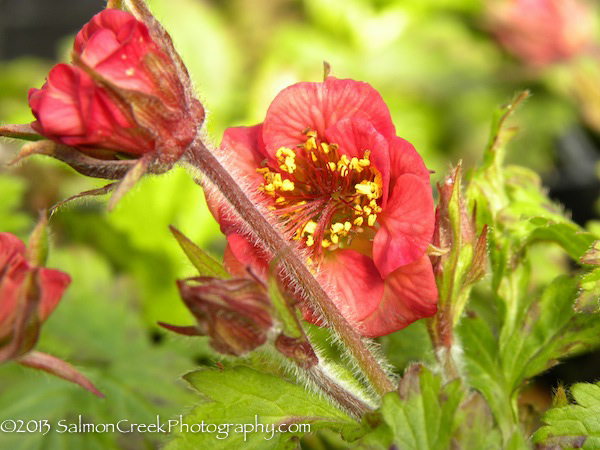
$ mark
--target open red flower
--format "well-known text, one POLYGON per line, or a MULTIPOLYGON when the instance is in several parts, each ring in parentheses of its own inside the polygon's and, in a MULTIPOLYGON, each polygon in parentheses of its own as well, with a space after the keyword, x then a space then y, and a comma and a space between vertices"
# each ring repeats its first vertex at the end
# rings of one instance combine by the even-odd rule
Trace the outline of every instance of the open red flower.
POLYGON ((171 56, 152 36, 147 26, 128 12, 108 8, 95 16, 77 35, 74 46, 74 64, 58 64, 51 71, 42 89, 31 89, 29 93, 30 107, 37 120, 31 124, 35 131, 54 141, 80 150, 89 156, 101 159, 120 159, 118 154, 136 157, 157 151, 160 162, 171 163, 179 159, 194 138, 197 129, 194 115, 201 107, 197 101, 188 99, 171 56))
POLYGON ((55 308, 61 298, 64 291, 70 282, 70 277, 66 274, 57 270, 34 267, 26 258, 25 246, 18 238, 9 233, 0 233, 0 356, 0 362, 5 359, 11 359, 28 352, 34 345, 37 338, 37 330, 55 308))
MULTIPOLYGON (((230 128, 225 133, 221 148, 231 154, 233 162, 293 239, 308 251, 318 276, 335 291, 334 301, 341 313, 367 337, 381 336, 400 329, 420 318, 431 316, 436 312, 437 290, 430 261, 425 252, 434 230, 434 210, 428 170, 412 145, 396 135, 389 111, 379 93, 366 83, 329 77, 322 83, 299 83, 283 90, 269 107, 264 123, 251 127, 230 128)), ((226 263, 231 272, 241 265, 266 266, 265 256, 244 237, 239 228, 209 195, 209 204, 228 240, 226 263)), ((315 322, 316 318, 305 305, 305 319, 315 322)))

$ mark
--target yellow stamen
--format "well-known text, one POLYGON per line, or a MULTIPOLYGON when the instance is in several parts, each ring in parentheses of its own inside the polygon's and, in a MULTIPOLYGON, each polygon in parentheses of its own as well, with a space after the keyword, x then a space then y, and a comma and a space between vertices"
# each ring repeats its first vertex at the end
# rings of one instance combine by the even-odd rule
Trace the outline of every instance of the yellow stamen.
POLYGON ((374 214, 372 214, 368 216, 368 225, 370 226, 374 226, 377 216, 374 214))
POLYGON ((364 220, 363 217, 357 217, 354 221, 353 223, 358 226, 360 226, 362 225, 364 220))

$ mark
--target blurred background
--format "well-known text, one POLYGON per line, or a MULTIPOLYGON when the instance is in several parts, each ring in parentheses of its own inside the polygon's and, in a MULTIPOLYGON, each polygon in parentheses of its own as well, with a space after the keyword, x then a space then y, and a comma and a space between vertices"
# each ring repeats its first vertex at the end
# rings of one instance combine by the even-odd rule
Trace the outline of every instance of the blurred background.
MULTIPOLYGON (((528 88, 533 94, 515 118, 520 129, 508 152, 508 162, 528 166, 540 174, 552 197, 564 204, 578 223, 598 230, 600 180, 600 43, 598 3, 578 0, 150 0, 149 5, 170 32, 187 65, 210 114, 206 128, 217 144, 226 127, 262 123, 268 105, 281 89, 298 81, 321 81, 325 59, 337 77, 365 80, 378 89, 390 108, 399 135, 413 143, 431 170, 434 184, 459 160, 469 169, 481 158, 494 109, 520 91, 528 88)), ((38 348, 76 364, 107 396, 102 402, 72 385, 7 363, 0 367, 0 419, 11 418, 59 420, 83 415, 86 420, 109 423, 123 418, 150 424, 158 414, 167 419, 194 402, 178 376, 200 364, 210 365, 219 360, 203 339, 176 338, 155 326, 157 321, 188 325, 192 320, 177 296, 174 280, 195 274, 167 229, 171 223, 208 251, 220 257, 225 243, 206 208, 201 191, 183 171, 176 170, 164 176, 145 179, 108 215, 102 199, 73 202, 53 215, 49 266, 69 272, 74 280, 60 306, 44 326, 38 348)), ((105 5, 102 0, 0 0, 0 123, 27 123, 33 119, 27 105, 28 88, 41 86, 49 69, 58 61, 67 60, 75 32, 105 5)), ((103 185, 52 160, 38 156, 13 169, 0 169, 0 229, 26 239, 40 210, 79 192, 103 185)), ((151 448, 160 444, 160 437, 145 435, 63 435, 0 435, 11 448, 151 448)), ((586 355, 545 375, 540 384, 552 387, 559 379, 568 382, 600 377, 597 356, 586 355)), ((417 326, 382 342, 395 348, 397 370, 424 351, 423 330, 417 326)), ((0 163, 6 163, 16 151, 18 143, 1 141, 0 163)))

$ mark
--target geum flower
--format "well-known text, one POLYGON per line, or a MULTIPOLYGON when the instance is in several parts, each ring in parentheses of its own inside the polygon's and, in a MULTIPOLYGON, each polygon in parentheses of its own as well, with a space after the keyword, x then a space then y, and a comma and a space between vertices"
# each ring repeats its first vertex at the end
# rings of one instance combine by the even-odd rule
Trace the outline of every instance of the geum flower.
POLYGON ((31 252, 27 252, 24 243, 11 233, 0 233, 0 364, 12 360, 26 366, 43 370, 78 384, 96 394, 102 396, 92 383, 66 362, 52 356, 32 350, 38 339, 41 326, 58 304, 71 279, 66 273, 56 270, 39 267, 35 261, 31 261, 31 252))
POLYGON ((76 36, 72 54, 73 64, 58 64, 51 70, 43 87, 29 91, 29 103, 36 120, 30 126, 36 132, 62 146, 56 148, 39 144, 28 152, 48 154, 64 161, 86 175, 102 178, 121 179, 138 158, 145 157, 150 171, 159 173, 167 169, 182 156, 193 141, 204 119, 204 112, 200 103, 190 95, 189 79, 184 68, 176 63, 169 40, 126 11, 107 9, 94 16, 76 36))
POLYGON ((524 62, 532 66, 543 66, 573 57, 592 47, 594 38, 593 18, 596 13, 587 2, 579 0, 494 0, 488 2, 488 18, 489 26, 501 44, 506 50, 519 58, 524 62))
MULTIPOLYGON (((281 91, 270 106, 263 125, 226 129, 220 150, 229 154, 231 162, 248 181, 250 190, 257 193, 256 200, 265 204, 290 238, 309 254, 309 261, 318 278, 334 293, 333 299, 341 313, 366 337, 381 336, 400 329, 420 318, 431 316, 436 313, 437 291, 430 261, 426 253, 434 228, 434 210, 428 170, 412 145, 396 135, 389 111, 379 93, 366 83, 329 77, 322 83, 298 83, 281 91)), ((241 229, 216 196, 208 192, 208 203, 228 241, 225 257, 226 266, 230 272, 241 274, 245 265, 265 269, 268 257, 250 242, 241 229)), ((304 302, 302 306, 306 320, 318 323, 318 315, 304 302)))

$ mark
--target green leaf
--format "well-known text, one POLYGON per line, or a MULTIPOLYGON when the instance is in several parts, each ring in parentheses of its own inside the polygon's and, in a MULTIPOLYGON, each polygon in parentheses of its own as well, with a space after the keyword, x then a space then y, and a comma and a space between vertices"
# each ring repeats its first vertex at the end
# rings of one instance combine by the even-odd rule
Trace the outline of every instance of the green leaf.
POLYGON ((469 385, 478 390, 487 401, 492 412, 497 421, 504 440, 508 441, 514 432, 514 424, 512 407, 510 403, 510 398, 503 372, 500 367, 498 341, 486 323, 478 317, 466 317, 459 323, 458 331, 463 347, 465 369, 469 385))
POLYGON ((289 448, 302 434, 324 428, 341 431, 345 427, 358 427, 357 423, 344 412, 338 409, 322 397, 299 386, 272 375, 258 372, 248 367, 239 366, 229 370, 200 370, 186 374, 183 378, 207 400, 193 409, 191 413, 183 416, 183 423, 189 425, 205 423, 218 425, 216 432, 194 433, 192 429, 186 430, 186 426, 176 428, 175 439, 170 442, 168 449, 186 449, 209 448, 217 449, 244 448, 289 448), (281 424, 297 424, 305 427, 303 431, 285 433, 276 431, 281 424), (225 424, 230 424, 227 433, 225 424), (217 432, 221 424, 221 433, 217 432))
POLYGON ((229 278, 229 275, 221 263, 220 263, 201 249, 189 239, 174 227, 170 225, 170 229, 172 233, 177 240, 182 249, 191 262, 198 271, 200 276, 205 276, 221 278, 229 278))
POLYGON ((533 441, 540 449, 563 448, 574 447, 588 449, 595 449, 600 448, 600 383, 595 384, 579 383, 572 386, 570 390, 575 404, 552 408, 544 414, 543 420, 547 425, 539 429, 533 436, 533 441))
POLYGON ((373 432, 368 434, 360 441, 366 448, 388 448, 392 445, 405 449, 439 449, 450 448, 451 439, 459 424, 458 420, 457 411, 464 393, 458 380, 449 383, 444 386, 440 376, 434 374, 422 365, 413 365, 406 372, 400 383, 398 391, 389 393, 384 397, 381 412, 383 422, 373 432))

